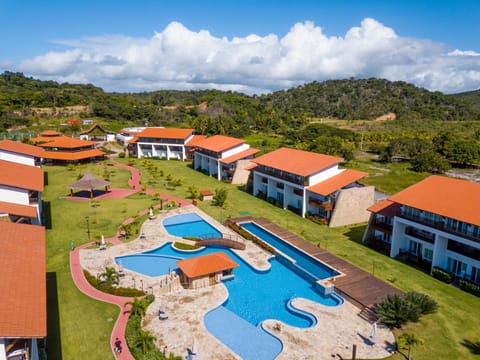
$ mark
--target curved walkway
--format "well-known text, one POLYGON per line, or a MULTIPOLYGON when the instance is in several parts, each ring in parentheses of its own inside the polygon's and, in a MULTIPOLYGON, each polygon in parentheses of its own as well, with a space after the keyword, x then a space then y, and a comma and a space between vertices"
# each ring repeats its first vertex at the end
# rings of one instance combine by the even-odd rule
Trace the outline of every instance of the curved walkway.
MULTIPOLYGON (((133 301, 133 298, 121 297, 102 292, 96 289, 89 284, 84 275, 80 262, 80 249, 94 245, 94 241, 75 248, 70 254, 70 265, 72 277, 77 288, 85 294, 95 299, 117 305, 120 309, 120 313, 114 326, 110 340, 111 349, 113 354, 116 359, 129 360, 136 360, 130 352, 126 343, 125 336, 125 330, 129 315, 130 305, 125 306, 125 302, 133 301), (114 349, 115 347, 114 343, 116 338, 120 339, 122 343, 122 354, 115 353, 114 349)), ((117 238, 112 238, 107 240, 112 243, 121 243, 117 238)))

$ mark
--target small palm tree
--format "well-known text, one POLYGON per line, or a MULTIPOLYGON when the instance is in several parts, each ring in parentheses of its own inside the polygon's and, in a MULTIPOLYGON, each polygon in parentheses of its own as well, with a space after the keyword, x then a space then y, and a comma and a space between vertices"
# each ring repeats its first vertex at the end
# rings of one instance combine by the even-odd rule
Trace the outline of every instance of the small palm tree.
POLYGON ((415 346, 420 345, 424 343, 423 339, 419 338, 413 333, 402 333, 399 338, 399 342, 398 346, 402 348, 407 348, 407 360, 411 360, 411 349, 415 346))
POLYGON ((199 196, 199 192, 198 188, 194 185, 192 185, 188 187, 186 192, 187 196, 187 198, 192 199, 197 199, 199 196))
POLYGON ((157 338, 148 332, 143 330, 140 330, 138 334, 135 338, 132 345, 134 347, 138 349, 144 354, 153 349, 154 349, 155 346, 153 342, 157 338))
POLYGON ((126 302, 125 305, 131 305, 130 314, 132 316, 144 316, 146 312, 147 306, 146 302, 141 300, 142 299, 135 298, 134 301, 126 302))
POLYGON ((119 274, 114 267, 106 267, 104 272, 99 275, 99 278, 104 281, 107 285, 112 285, 117 282, 119 281, 119 274))

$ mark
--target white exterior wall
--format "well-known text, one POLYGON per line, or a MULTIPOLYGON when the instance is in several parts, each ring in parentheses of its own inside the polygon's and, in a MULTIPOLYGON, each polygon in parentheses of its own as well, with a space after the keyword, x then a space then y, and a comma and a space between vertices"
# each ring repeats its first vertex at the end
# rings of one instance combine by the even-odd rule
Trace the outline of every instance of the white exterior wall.
POLYGON ((337 164, 325 169, 318 173, 311 175, 308 180, 309 182, 309 186, 311 186, 321 182, 334 176, 339 174, 344 171, 346 170, 344 169, 338 169, 338 164, 337 164))
POLYGON ((21 205, 29 205, 29 190, 4 186, 0 185, 0 197, 1 201, 3 201, 21 205))
POLYGON ((31 166, 35 166, 35 159, 33 156, 17 153, 10 152, 2 150, 0 150, 0 160, 3 160, 17 163, 31 166))
POLYGON ((244 143, 244 144, 238 146, 223 152, 222 151, 221 158, 222 159, 224 159, 231 156, 243 151, 244 151, 250 148, 249 144, 244 143))
POLYGON ((152 143, 137 142, 137 158, 147 157, 148 151, 143 151, 141 146, 150 148, 151 157, 156 157, 165 158, 168 160, 173 159, 186 160, 185 146, 181 144, 152 143), (171 147, 181 147, 181 151, 175 150, 171 150, 171 147), (166 149, 161 149, 158 147, 166 147, 166 149))
POLYGON ((207 171, 209 176, 214 175, 212 174, 217 174, 217 180, 221 180, 220 165, 219 161, 215 158, 196 152, 194 153, 195 161, 195 169, 196 169, 200 166, 201 170, 205 170, 207 171))

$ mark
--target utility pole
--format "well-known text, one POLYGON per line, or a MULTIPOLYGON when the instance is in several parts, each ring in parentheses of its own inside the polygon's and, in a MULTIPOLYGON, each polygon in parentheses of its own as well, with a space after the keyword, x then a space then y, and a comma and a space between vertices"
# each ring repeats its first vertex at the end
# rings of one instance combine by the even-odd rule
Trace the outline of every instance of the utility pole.
POLYGON ((87 226, 87 232, 88 240, 90 243, 91 238, 90 240, 90 231, 89 220, 89 216, 86 216, 85 218, 87 226))

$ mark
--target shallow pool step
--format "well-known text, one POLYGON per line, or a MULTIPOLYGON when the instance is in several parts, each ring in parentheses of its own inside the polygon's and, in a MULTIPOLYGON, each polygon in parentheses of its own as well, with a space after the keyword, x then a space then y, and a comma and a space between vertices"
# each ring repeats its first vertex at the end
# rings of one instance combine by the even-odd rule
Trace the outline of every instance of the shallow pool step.
POLYGON ((216 337, 244 360, 255 360, 260 359, 264 360, 275 359, 282 350, 283 346, 280 340, 262 329, 261 326, 255 326, 224 307, 220 306, 206 314, 204 319, 207 329, 216 337))

